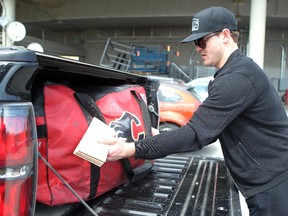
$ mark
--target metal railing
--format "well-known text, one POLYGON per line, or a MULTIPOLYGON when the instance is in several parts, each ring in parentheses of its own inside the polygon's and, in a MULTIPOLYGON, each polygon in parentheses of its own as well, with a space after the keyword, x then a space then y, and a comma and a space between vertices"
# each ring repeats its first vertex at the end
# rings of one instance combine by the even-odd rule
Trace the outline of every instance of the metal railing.
POLYGON ((108 66, 120 70, 128 71, 130 67, 131 59, 132 47, 112 41, 110 38, 108 38, 102 55, 100 61, 100 65, 108 66))

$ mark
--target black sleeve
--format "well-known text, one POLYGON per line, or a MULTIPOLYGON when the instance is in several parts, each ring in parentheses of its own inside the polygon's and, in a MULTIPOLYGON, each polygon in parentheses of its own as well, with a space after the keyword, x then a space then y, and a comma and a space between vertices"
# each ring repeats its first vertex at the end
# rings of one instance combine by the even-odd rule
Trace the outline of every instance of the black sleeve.
POLYGON ((194 131, 189 125, 185 125, 175 130, 167 132, 162 133, 158 135, 141 140, 135 142, 135 146, 136 150, 135 157, 137 158, 152 159, 160 158, 166 156, 170 154, 175 153, 190 151, 195 151, 201 149, 197 145, 193 145, 193 141, 194 131))
POLYGON ((240 74, 235 75, 228 75, 219 79, 214 80, 210 88, 209 96, 198 109, 188 123, 180 128, 172 131, 162 133, 156 136, 135 142, 135 149, 136 147, 135 157, 138 158, 153 159, 163 157, 173 153, 178 153, 188 151, 196 151, 216 140, 221 132, 242 112, 251 104, 256 97, 255 89, 249 78, 240 74))

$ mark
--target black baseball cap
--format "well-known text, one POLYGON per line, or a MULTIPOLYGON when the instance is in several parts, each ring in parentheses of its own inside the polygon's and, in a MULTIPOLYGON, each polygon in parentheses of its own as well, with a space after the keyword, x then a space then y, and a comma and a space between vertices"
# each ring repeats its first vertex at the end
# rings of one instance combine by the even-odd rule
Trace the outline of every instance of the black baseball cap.
POLYGON ((225 8, 221 7, 209 7, 197 13, 192 19, 192 34, 188 37, 183 40, 182 43, 189 42, 196 40, 209 34, 213 32, 219 32, 226 28, 230 30, 235 31, 237 30, 237 21, 235 16, 232 12, 225 8))

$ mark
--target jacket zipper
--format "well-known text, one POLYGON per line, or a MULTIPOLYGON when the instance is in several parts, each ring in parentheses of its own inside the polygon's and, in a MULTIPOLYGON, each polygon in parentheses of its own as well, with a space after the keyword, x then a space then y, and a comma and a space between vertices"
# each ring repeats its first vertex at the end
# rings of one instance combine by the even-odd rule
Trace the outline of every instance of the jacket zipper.
POLYGON ((261 164, 252 157, 244 147, 241 142, 238 142, 238 144, 241 148, 246 154, 250 159, 258 165, 261 166, 261 164))

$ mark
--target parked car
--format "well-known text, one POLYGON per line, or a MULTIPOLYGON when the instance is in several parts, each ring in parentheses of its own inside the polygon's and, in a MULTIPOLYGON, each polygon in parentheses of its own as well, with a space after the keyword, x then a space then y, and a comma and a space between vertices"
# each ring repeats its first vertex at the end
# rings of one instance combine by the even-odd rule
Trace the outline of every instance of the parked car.
POLYGON ((153 75, 149 75, 148 78, 154 80, 156 80, 160 82, 171 83, 182 85, 185 85, 185 82, 183 80, 175 78, 162 76, 153 75))
POLYGON ((168 83, 164 82, 160 82, 160 86, 158 92, 159 105, 160 121, 160 125, 159 129, 161 133, 162 132, 173 130, 182 126, 186 124, 193 115, 201 103, 200 99, 192 92, 187 91, 184 86, 176 84, 168 83))
POLYGON ((208 88, 209 82, 213 80, 213 76, 207 76, 209 77, 205 77, 197 78, 185 84, 187 86, 187 90, 190 92, 193 92, 199 95, 200 97, 201 102, 202 102, 207 98, 208 94, 208 88))

